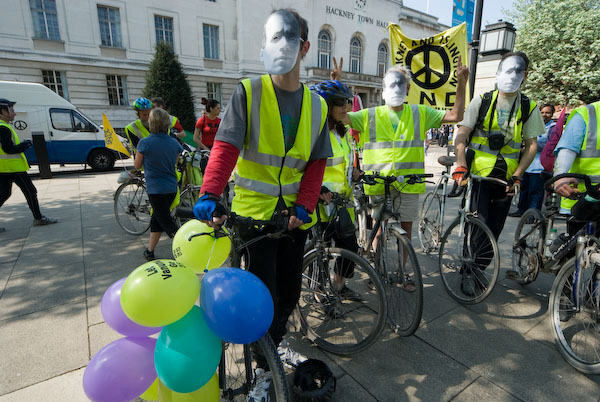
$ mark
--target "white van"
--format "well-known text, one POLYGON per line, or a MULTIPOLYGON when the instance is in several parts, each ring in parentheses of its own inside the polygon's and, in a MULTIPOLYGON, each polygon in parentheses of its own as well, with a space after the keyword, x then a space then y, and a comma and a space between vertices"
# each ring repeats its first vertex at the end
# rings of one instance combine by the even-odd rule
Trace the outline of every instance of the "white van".
MULTIPOLYGON (((103 130, 86 117, 72 104, 42 84, 7 81, 0 81, 0 97, 16 102, 14 108, 16 116, 12 123, 21 141, 25 139, 32 139, 32 134, 44 134, 49 161, 55 164, 87 163, 95 170, 108 170, 113 167, 118 154, 114 151, 105 147, 104 134, 103 130)), ((37 159, 33 146, 24 152, 30 164, 37 164, 37 159)))

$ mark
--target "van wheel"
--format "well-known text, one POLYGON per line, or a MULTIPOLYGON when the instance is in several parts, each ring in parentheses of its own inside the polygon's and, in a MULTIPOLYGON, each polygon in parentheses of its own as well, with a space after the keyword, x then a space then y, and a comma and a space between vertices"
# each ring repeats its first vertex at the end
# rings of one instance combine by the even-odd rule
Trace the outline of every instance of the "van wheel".
POLYGON ((93 151, 90 155, 88 159, 88 163, 94 171, 105 171, 109 170, 113 168, 115 163, 115 158, 112 152, 105 149, 98 149, 93 151))

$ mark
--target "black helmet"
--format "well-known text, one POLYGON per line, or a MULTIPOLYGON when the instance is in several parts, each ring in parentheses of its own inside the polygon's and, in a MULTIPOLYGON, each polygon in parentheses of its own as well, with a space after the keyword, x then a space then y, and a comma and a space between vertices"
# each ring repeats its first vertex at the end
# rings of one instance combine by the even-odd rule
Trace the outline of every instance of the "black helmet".
POLYGON ((295 372, 293 390, 295 402, 326 402, 331 400, 336 387, 336 378, 327 365, 323 361, 316 359, 309 359, 297 365, 295 372))
POLYGON ((352 99, 353 95, 347 86, 341 82, 336 80, 328 80, 312 86, 311 85, 310 89, 318 94, 322 97, 327 101, 339 100, 344 99, 352 99))

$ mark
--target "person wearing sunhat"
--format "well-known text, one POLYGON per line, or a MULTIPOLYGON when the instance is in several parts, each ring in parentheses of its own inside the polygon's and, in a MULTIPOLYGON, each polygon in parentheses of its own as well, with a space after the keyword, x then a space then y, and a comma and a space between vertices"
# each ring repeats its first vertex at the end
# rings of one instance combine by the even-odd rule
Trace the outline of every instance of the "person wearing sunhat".
MULTIPOLYGON (((40 210, 37 195, 37 190, 27 172, 29 169, 29 165, 24 154, 24 150, 32 146, 31 140, 20 141, 16 132, 13 127, 9 124, 15 117, 15 113, 13 107, 16 102, 10 101, 0 97, 0 208, 11 195, 13 183, 17 184, 22 191, 33 214, 34 219, 33 226, 39 226, 57 223, 57 220, 43 216, 40 210)), ((0 232, 5 231, 5 228, 0 228, 0 232)))

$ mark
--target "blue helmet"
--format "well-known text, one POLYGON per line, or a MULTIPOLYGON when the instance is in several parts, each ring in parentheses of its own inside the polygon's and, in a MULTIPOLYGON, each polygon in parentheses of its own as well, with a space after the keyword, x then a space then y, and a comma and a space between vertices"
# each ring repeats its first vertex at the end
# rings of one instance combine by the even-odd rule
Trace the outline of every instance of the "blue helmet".
POLYGON ((337 80, 328 80, 312 86, 311 85, 310 89, 315 92, 329 102, 330 101, 348 99, 352 99, 353 95, 347 86, 341 82, 337 80))
POLYGON ((149 110, 153 108, 152 103, 150 100, 144 97, 140 97, 135 100, 132 106, 137 111, 145 110, 149 110))

